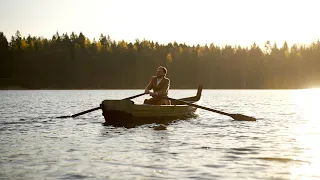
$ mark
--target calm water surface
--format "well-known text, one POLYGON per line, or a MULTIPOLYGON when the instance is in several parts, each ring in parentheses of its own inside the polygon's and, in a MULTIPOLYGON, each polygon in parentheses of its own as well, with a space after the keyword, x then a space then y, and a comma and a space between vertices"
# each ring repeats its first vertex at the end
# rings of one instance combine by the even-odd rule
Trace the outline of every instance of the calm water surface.
MULTIPOLYGON (((233 121, 228 116, 224 116, 200 109, 197 118, 175 122, 167 126, 166 130, 157 130, 153 128, 158 125, 153 124, 127 129, 101 125, 104 121, 100 110, 72 119, 57 119, 56 116, 69 115, 95 107, 104 99, 120 99, 141 93, 141 90, 82 90, 0 91, 0 179, 316 179, 320 178, 320 120, 318 115, 320 98, 320 90, 204 90, 201 105, 231 113, 238 113, 255 116, 259 120, 255 122, 233 121)), ((194 95, 196 90, 170 90, 170 97, 177 98, 194 95)), ((141 103, 146 96, 134 99, 135 103, 141 103)))

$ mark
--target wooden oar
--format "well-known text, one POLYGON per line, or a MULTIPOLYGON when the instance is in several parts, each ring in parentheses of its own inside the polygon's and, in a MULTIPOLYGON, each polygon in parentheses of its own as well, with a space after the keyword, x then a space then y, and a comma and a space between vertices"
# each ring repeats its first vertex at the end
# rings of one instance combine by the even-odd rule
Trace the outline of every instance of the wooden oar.
MULTIPOLYGON (((73 118, 87 113, 97 110, 101 109, 100 105, 99 107, 96 107, 82 112, 76 113, 78 114, 74 114, 70 116, 61 116, 55 118, 68 118, 72 117, 73 118)), ((122 100, 125 100, 132 99, 143 95, 146 93, 142 93, 137 95, 129 97, 128 97, 124 99, 122 100)))
POLYGON ((206 107, 195 104, 190 103, 182 100, 175 99, 168 97, 166 97, 167 99, 176 101, 187 105, 192 106, 206 110, 217 113, 228 116, 232 117, 234 120, 247 121, 256 121, 256 118, 240 114, 232 114, 220 111, 206 107))

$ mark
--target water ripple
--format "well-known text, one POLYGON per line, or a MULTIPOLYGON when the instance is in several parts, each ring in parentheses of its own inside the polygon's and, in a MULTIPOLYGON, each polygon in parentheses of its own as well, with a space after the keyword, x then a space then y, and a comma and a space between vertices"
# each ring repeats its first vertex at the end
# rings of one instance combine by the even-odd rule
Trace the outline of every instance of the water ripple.
MULTIPOLYGON (((198 116, 187 120, 176 121, 168 125, 149 124, 133 128, 114 127, 103 125, 103 118, 100 111, 93 112, 76 118, 57 119, 53 117, 73 114, 97 106, 105 98, 119 99, 141 93, 139 90, 80 90, 76 91, 68 90, 48 90, 46 91, 0 91, 0 179, 154 179, 282 179, 319 178, 318 168, 320 163, 319 147, 316 143, 320 137, 320 124, 312 108, 305 103, 296 102, 295 90, 276 91, 270 90, 261 91, 239 90, 204 90, 203 95, 202 105, 230 113, 239 113, 258 117, 258 121, 254 122, 233 121, 230 117, 199 109, 198 116)), ((171 96, 176 98, 193 95, 194 90, 171 90, 171 96)), ((144 97, 140 97, 134 100, 137 104, 143 102, 144 97)))

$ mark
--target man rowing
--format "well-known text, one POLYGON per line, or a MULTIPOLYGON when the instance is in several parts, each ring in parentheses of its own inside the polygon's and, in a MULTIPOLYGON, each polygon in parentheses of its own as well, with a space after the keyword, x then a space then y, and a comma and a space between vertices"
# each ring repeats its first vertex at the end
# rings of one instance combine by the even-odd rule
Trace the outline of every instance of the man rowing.
POLYGON ((165 67, 159 66, 156 72, 156 76, 153 76, 145 89, 145 93, 150 95, 152 98, 144 100, 144 104, 155 105, 169 105, 172 103, 170 102, 171 101, 161 97, 167 97, 169 88, 170 86, 170 80, 166 77, 167 71, 167 70, 165 67), (153 90, 153 92, 150 92, 150 90, 153 90))

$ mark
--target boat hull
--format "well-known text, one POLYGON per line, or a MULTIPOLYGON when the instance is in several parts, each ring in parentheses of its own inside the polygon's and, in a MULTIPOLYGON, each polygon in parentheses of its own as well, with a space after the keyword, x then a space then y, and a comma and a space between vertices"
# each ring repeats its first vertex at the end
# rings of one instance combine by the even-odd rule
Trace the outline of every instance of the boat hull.
POLYGON ((101 105, 103 112, 103 116, 105 120, 105 124, 108 125, 129 127, 133 127, 145 124, 150 124, 154 123, 159 124, 167 124, 173 121, 178 120, 191 118, 197 116, 195 107, 186 105, 162 105, 164 106, 154 105, 134 104, 134 102, 130 100, 104 100, 101 105))

